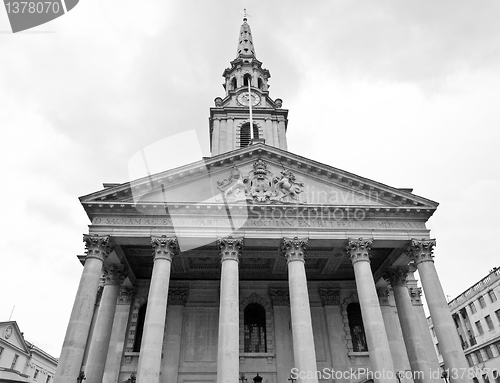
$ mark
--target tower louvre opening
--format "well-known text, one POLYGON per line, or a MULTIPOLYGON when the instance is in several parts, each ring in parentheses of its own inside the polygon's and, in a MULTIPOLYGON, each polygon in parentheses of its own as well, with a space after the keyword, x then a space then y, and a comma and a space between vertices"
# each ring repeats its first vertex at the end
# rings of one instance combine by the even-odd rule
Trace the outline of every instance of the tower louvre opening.
MULTIPOLYGON (((246 146, 250 145, 251 138, 250 131, 250 123, 246 123, 241 126, 240 133, 240 148, 246 147, 246 146)), ((257 125, 253 123, 253 129, 254 139, 256 139, 260 138, 259 135, 259 129, 257 125)))

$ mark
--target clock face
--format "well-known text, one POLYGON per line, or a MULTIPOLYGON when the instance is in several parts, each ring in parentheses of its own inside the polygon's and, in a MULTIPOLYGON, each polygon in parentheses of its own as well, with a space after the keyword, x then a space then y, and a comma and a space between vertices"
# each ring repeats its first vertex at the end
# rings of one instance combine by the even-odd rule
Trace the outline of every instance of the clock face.
POLYGON ((259 104, 261 100, 261 97, 256 92, 252 91, 251 91, 249 95, 249 92, 244 92, 240 93, 237 97, 237 101, 242 105, 248 106, 251 101, 251 105, 254 106, 259 104))
POLYGON ((4 335, 5 339, 9 339, 11 337, 13 330, 12 326, 8 325, 10 326, 7 326, 4 332, 4 335))

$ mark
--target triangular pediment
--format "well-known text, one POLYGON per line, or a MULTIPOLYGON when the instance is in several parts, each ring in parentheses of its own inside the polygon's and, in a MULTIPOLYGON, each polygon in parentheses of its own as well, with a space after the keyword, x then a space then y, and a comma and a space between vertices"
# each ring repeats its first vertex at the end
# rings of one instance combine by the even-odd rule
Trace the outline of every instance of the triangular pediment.
POLYGON ((84 207, 100 204, 114 205, 167 203, 174 204, 220 204, 226 202, 239 202, 253 204, 283 205, 296 204, 308 206, 326 206, 357 207, 379 209, 424 209, 430 212, 429 217, 437 206, 436 202, 414 195, 408 190, 391 187, 294 154, 274 147, 259 143, 251 146, 226 153, 119 185, 114 185, 103 190, 80 198, 84 207))
POLYGON ((13 348, 29 356, 29 350, 22 334, 21 333, 17 324, 15 321, 9 321, 7 322, 0 322, 0 338, 2 342, 7 343, 13 348))

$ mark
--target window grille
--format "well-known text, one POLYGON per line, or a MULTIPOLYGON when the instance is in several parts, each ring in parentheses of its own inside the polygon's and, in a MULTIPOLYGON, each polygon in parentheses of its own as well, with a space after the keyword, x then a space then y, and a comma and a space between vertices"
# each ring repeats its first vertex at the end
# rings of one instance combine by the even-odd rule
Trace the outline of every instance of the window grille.
POLYGON ((266 325, 266 313, 264 307, 257 303, 251 303, 245 307, 244 312, 244 352, 251 353, 263 353, 267 352, 266 325))
POLYGON ((368 350, 362 317, 359 303, 350 303, 347 307, 347 311, 349 324, 353 347, 353 352, 363 352, 368 350))

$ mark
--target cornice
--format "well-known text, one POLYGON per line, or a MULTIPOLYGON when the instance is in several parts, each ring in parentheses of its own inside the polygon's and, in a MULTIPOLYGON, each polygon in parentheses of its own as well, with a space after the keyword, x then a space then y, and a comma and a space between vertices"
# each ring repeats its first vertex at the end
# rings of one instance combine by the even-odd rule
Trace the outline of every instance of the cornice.
POLYGON ((284 212, 291 212, 290 217, 301 214, 307 214, 314 217, 331 216, 333 212, 341 212, 347 215, 362 211, 365 217, 364 220, 385 219, 404 221, 411 219, 420 221, 428 219, 436 209, 432 208, 410 207, 405 208, 390 206, 367 207, 366 205, 293 205, 281 204, 261 205, 255 204, 238 206, 234 204, 225 205, 220 203, 168 203, 148 202, 137 204, 132 202, 100 201, 81 203, 88 213, 94 215, 102 214, 115 215, 119 216, 125 213, 131 213, 140 217, 148 216, 148 210, 151 216, 156 216, 160 219, 166 217, 167 213, 159 215, 157 211, 167 209, 178 214, 194 215, 202 212, 206 212, 207 217, 219 215, 219 212, 225 213, 227 209, 237 213, 240 210, 242 214, 249 212, 272 212, 276 210, 280 210, 284 212))

